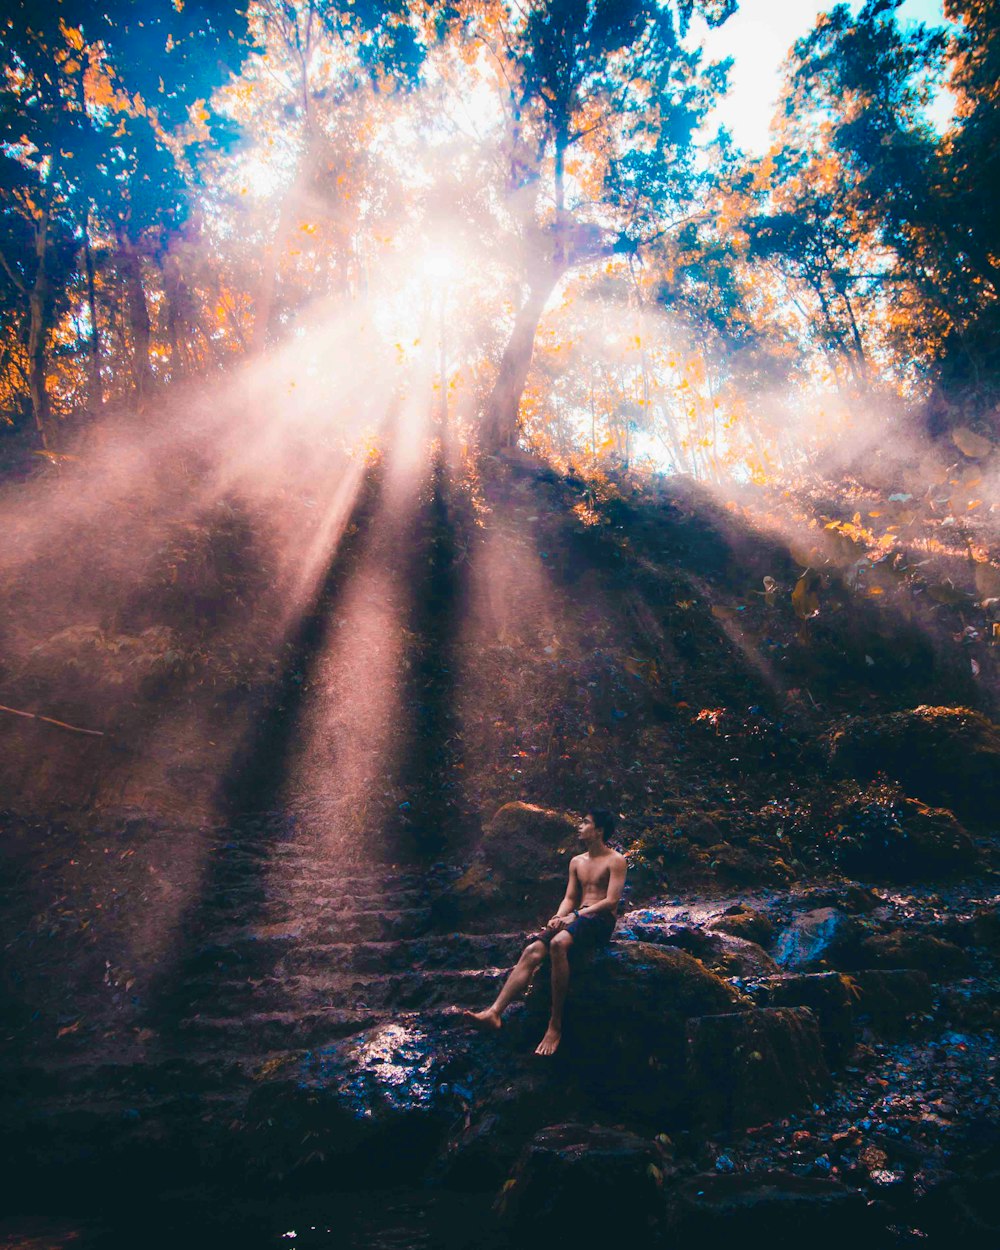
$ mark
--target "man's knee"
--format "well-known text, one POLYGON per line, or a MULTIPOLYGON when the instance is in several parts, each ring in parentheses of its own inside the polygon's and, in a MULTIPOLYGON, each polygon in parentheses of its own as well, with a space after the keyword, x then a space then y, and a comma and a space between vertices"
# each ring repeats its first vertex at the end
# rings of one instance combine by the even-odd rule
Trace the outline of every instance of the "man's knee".
POLYGON ((527 964, 535 966, 540 965, 544 960, 546 953, 546 944, 540 941, 535 941, 526 946, 521 955, 521 961, 527 964))
POLYGON ((560 955, 567 955, 573 941, 572 935, 564 931, 560 931, 552 940, 551 945, 552 950, 560 955))

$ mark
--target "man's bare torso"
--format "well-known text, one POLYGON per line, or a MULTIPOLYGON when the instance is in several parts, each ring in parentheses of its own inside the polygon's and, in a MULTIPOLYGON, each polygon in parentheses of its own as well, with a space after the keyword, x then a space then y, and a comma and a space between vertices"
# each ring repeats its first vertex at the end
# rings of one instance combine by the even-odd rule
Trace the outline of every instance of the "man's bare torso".
POLYGON ((593 859, 588 852, 575 856, 572 862, 572 867, 580 884, 582 895, 579 905, 586 907, 603 901, 608 894, 611 866, 618 860, 623 858, 618 852, 610 851, 593 859))

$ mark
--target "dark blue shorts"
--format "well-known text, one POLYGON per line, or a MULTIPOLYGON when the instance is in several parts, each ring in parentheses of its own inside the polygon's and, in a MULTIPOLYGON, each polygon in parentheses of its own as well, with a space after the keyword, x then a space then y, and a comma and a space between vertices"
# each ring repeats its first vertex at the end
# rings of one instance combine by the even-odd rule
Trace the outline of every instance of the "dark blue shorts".
MULTIPOLYGON (((602 912, 592 916, 578 916, 565 928, 573 938, 571 953, 580 954, 593 951, 608 944, 615 927, 616 919, 610 912, 602 912)), ((559 930, 547 929, 530 937, 528 941, 540 941, 548 945, 559 930)))

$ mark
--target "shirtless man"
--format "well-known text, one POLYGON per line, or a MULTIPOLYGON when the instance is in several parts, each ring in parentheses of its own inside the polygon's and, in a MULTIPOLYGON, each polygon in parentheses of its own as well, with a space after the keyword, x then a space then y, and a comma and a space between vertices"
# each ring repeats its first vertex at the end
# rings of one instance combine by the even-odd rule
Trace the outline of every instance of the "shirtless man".
POLYGON ((492 1006, 480 1012, 463 1012, 469 1022, 482 1029, 500 1029, 505 1008, 527 989, 548 954, 551 967, 551 1013, 547 1031, 535 1051, 539 1056, 552 1056, 561 1042, 563 1009, 569 982, 569 953, 572 948, 579 953, 607 944, 613 931, 626 874, 626 857, 606 845, 605 839, 612 834, 615 824, 614 814, 600 809, 593 809, 585 815, 577 830, 586 850, 571 860, 566 893, 556 913, 547 923, 545 930, 531 938, 492 1006))

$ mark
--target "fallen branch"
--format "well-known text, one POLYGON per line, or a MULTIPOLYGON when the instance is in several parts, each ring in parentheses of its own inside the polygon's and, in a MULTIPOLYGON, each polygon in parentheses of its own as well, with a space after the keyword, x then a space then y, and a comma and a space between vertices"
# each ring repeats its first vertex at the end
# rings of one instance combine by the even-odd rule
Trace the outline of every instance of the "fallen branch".
POLYGON ((0 704, 0 711, 6 712, 26 718, 39 720, 65 729, 74 732, 92 736, 105 736, 104 732, 75 726, 47 716, 13 708, 0 704))

